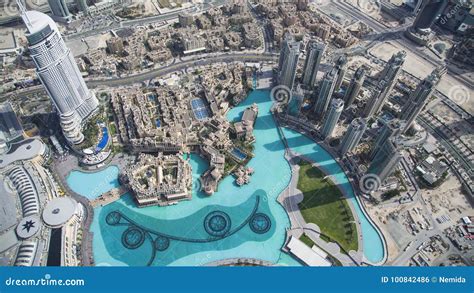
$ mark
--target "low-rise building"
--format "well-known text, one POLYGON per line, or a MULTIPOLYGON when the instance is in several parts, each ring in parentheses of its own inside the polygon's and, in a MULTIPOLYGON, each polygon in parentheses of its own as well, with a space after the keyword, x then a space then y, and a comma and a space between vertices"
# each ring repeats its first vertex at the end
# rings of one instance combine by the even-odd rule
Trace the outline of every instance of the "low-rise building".
POLYGON ((135 164, 126 171, 126 177, 127 183, 140 207, 158 205, 162 206, 172 204, 182 200, 191 199, 192 195, 192 177, 191 166, 188 161, 184 159, 182 155, 164 155, 160 152, 157 157, 149 154, 140 154, 135 164))

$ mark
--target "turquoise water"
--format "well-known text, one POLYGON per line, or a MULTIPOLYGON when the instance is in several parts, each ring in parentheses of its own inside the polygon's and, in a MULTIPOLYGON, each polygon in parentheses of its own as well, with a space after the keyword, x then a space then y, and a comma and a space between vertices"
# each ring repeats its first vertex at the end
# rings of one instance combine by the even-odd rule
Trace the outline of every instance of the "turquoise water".
MULTIPOLYGON (((193 199, 174 206, 160 207, 137 208, 130 195, 126 195, 119 200, 105 207, 96 208, 91 230, 94 234, 93 243, 94 257, 97 265, 200 265, 222 259, 231 258, 256 258, 284 265, 300 265, 296 260, 281 252, 289 222, 288 216, 276 199, 282 190, 288 185, 291 175, 288 163, 284 157, 284 146, 280 139, 270 111, 272 105, 268 91, 253 91, 243 103, 229 112, 228 120, 239 120, 244 110, 253 103, 257 103, 259 107, 259 115, 255 127, 256 142, 254 151, 255 157, 248 163, 255 171, 250 184, 240 187, 236 186, 233 177, 229 176, 220 183, 218 192, 209 197, 199 192, 199 175, 208 168, 208 162, 196 155, 191 155, 190 160, 193 170, 193 199)), ((283 130, 292 149, 313 159, 334 175, 335 180, 350 196, 361 219, 364 238, 364 249, 366 257, 374 263, 383 259, 383 247, 377 233, 363 215, 355 201, 351 187, 342 171, 330 155, 309 139, 288 129, 283 130)), ((92 178, 79 178, 84 173, 72 173, 67 181, 73 183, 86 182, 101 185, 103 173, 92 178)), ((87 196, 91 194, 87 188, 73 190, 87 196)))
POLYGON ((99 172, 92 173, 88 173, 77 171, 72 171, 67 178, 67 182, 69 186, 73 191, 86 197, 89 199, 94 199, 101 195, 101 194, 119 186, 118 177, 119 172, 119 168, 115 166, 111 166, 99 172))

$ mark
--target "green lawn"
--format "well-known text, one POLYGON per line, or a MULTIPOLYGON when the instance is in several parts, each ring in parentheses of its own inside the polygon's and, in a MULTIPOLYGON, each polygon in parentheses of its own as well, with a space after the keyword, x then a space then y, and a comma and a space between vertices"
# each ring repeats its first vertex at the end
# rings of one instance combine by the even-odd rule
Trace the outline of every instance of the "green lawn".
POLYGON ((301 234, 303 235, 298 239, 301 241, 307 245, 307 246, 311 248, 311 247, 316 244, 305 234, 301 234))
POLYGON ((298 189, 302 191, 304 195, 304 199, 299 205, 302 215, 307 222, 316 224, 321 228, 321 233, 326 235, 330 239, 339 243, 346 252, 353 250, 357 251, 358 247, 357 232, 352 213, 343 195, 330 179, 324 179, 325 175, 317 168, 312 167, 308 162, 302 161, 300 167, 298 185, 298 189))

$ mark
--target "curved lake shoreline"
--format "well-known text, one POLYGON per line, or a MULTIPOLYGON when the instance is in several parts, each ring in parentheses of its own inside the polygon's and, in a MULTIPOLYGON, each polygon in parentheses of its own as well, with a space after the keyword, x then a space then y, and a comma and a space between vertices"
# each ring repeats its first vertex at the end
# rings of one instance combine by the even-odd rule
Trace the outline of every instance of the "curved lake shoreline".
MULTIPOLYGON (((272 224, 271 235, 254 235, 247 226, 231 237, 217 241, 213 247, 202 244, 180 242, 179 245, 172 244, 165 253, 158 254, 152 265, 201 265, 219 260, 239 257, 260 259, 278 264, 300 265, 281 251, 286 237, 286 230, 290 225, 287 213, 276 199, 288 184, 291 178, 291 169, 284 155, 284 147, 270 111, 272 103, 269 97, 269 91, 254 91, 239 106, 232 109, 227 116, 229 121, 239 120, 244 109, 256 102, 259 107, 259 114, 254 132, 256 138, 254 158, 247 164, 255 170, 250 183, 242 187, 235 186, 233 176, 227 176, 219 185, 219 191, 209 198, 198 191, 200 185, 195 183, 203 171, 207 169, 208 163, 197 155, 191 155, 190 160, 193 170, 193 199, 168 207, 159 207, 137 208, 130 194, 107 206, 95 208, 91 230, 94 234, 93 244, 94 258, 97 265, 146 265, 146 261, 136 262, 131 257, 138 258, 143 252, 143 260, 150 256, 145 248, 141 254, 132 253, 118 243, 123 237, 124 231, 107 225, 105 219, 110 212, 119 210, 130 217, 145 229, 162 232, 171 221, 174 235, 187 234, 202 236, 202 219, 207 214, 216 210, 225 211, 229 216, 233 225, 241 222, 250 209, 246 203, 265 193, 260 211, 268 215, 272 224), (150 228, 149 219, 154 219, 159 223, 150 228), (237 212, 232 208, 238 206, 247 207, 237 212), (189 222, 196 222, 196 228, 190 227, 189 222)), ((364 255, 370 262, 377 263, 385 257, 382 240, 359 206, 349 181, 337 162, 321 147, 303 135, 288 129, 282 128, 291 148, 317 162, 337 180, 337 184, 343 187, 356 210, 361 221, 363 239, 364 255)), ((114 174, 116 166, 112 166, 95 174, 72 171, 67 180, 72 190, 90 199, 95 195, 116 187, 113 180, 103 180, 105 174, 114 174), (84 174, 91 176, 85 179, 84 174)))

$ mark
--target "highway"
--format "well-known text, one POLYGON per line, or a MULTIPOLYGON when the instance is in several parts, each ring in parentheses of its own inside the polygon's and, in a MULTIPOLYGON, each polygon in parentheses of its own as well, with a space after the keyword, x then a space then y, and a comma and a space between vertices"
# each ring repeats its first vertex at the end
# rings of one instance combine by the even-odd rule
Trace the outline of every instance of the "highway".
POLYGON ((217 63, 221 62, 228 63, 239 61, 246 62, 254 62, 277 61, 277 55, 269 54, 224 54, 220 55, 211 55, 204 57, 183 61, 163 67, 134 75, 116 78, 106 79, 102 80, 98 79, 85 81, 90 87, 107 86, 111 87, 127 85, 145 81, 171 73, 183 70, 191 67, 208 65, 213 63, 217 63))
MULTIPOLYGON (((198 56, 190 60, 185 60, 162 67, 148 71, 132 75, 120 77, 116 77, 107 79, 90 79, 86 80, 87 85, 91 87, 105 86, 114 87, 128 85, 146 81, 169 74, 169 73, 176 72, 192 67, 209 65, 209 64, 222 62, 229 63, 238 61, 245 62, 259 62, 276 61, 278 54, 266 54, 249 53, 245 54, 227 53, 226 54, 214 55, 198 56)), ((20 91, 14 92, 1 96, 0 100, 14 96, 26 96, 44 92, 44 88, 40 85, 20 91)))

